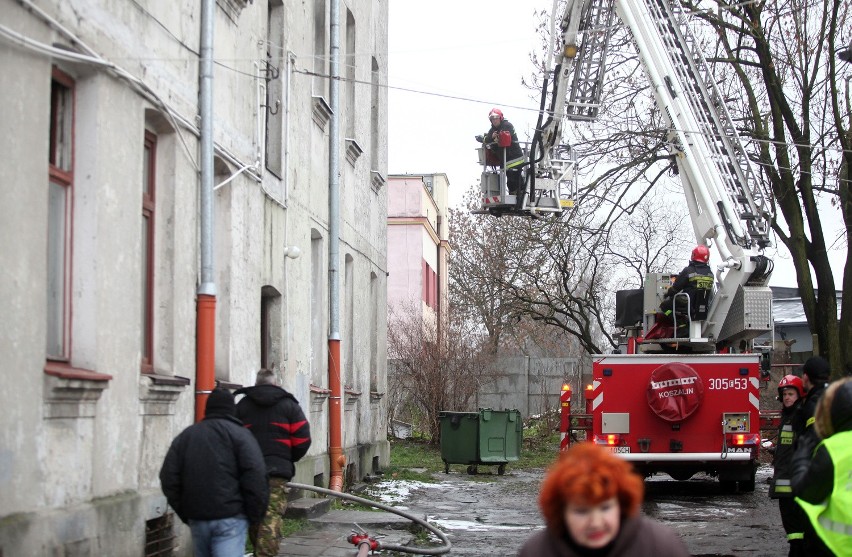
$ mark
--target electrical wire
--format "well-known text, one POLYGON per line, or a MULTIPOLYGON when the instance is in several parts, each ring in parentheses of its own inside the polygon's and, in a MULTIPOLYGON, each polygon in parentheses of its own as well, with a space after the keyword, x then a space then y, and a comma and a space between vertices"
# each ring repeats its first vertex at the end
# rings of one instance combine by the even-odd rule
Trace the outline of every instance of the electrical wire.
MULTIPOLYGON (((43 54, 63 59, 91 64, 105 68, 133 85, 166 113, 178 133, 185 154, 197 171, 198 167, 183 136, 178 130, 183 126, 197 135, 198 131, 188 118, 183 117, 166 104, 150 87, 127 71, 104 59, 83 43, 73 34, 36 6, 29 0, 18 0, 24 5, 89 53, 88 55, 43 44, 28 38, 0 24, 0 34, 9 41, 43 54)), ((487 105, 499 105, 518 110, 537 113, 538 109, 490 100, 483 100, 457 95, 446 94, 387 84, 379 84, 368 81, 331 75, 304 69, 293 68, 293 72, 309 76, 380 87, 390 90, 487 105)), ((241 59, 217 59, 213 63, 227 70, 256 79, 264 77, 255 74, 242 71, 225 64, 224 61, 246 61, 241 59)), ((758 143, 779 144, 813 149, 819 146, 793 143, 778 140, 750 138, 746 140, 758 143)), ((134 4, 167 31, 175 40, 189 51, 198 54, 174 35, 165 25, 136 2, 132 0, 134 4)), ((218 151, 239 168, 252 167, 241 162, 234 156, 217 146, 218 151)), ((720 8, 727 10, 756 3, 760 0, 746 0, 720 8)), ((624 23, 610 26, 588 29, 584 32, 597 32, 624 27, 624 23)), ((707 12, 711 10, 691 10, 682 13, 692 14, 707 12)), ((303 59, 329 58, 325 56, 299 56, 303 59)), ((796 171, 795 168, 771 166, 779 169, 796 171)), ((266 42, 267 46, 284 49, 279 45, 266 42)), ((255 180, 260 181, 258 174, 249 172, 255 180)), ((848 150, 838 149, 838 153, 848 153, 848 150)), ((686 133, 706 133, 682 130, 686 133)), ((844 183, 851 180, 838 178, 844 183)), ((158 58, 149 58, 156 61, 164 59, 158 58)), ((766 167, 767 163, 757 163, 766 167)), ((362 55, 357 53, 351 56, 362 55)), ((136 60, 142 59, 126 58, 136 60)))
MULTIPOLYGON (((54 56, 67 59, 70 55, 74 61, 90 63, 104 69, 130 84, 133 89, 163 111, 170 120, 182 146, 185 155, 195 170, 201 171, 180 129, 187 129, 198 138, 200 131, 190 119, 182 115, 170 106, 149 86, 143 81, 122 68, 105 59, 73 33, 29 0, 19 0, 17 1, 88 54, 81 54, 41 43, 28 38, 3 26, 3 37, 24 47, 48 56, 54 56)), ((255 181, 262 184, 262 177, 259 170, 255 170, 257 163, 251 164, 244 163, 234 154, 220 145, 214 145, 217 153, 242 172, 248 170, 247 174, 255 181)), ((280 205, 281 203, 263 187, 264 194, 280 205)))

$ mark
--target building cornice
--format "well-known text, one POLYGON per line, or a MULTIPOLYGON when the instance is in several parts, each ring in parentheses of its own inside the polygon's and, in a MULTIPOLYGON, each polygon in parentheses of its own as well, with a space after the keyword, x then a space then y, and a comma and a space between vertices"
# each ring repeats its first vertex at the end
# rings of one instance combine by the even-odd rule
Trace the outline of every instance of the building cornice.
POLYGON ((421 217, 388 217, 388 226, 421 226, 426 229, 435 244, 439 245, 442 240, 438 236, 431 222, 427 217, 421 217))

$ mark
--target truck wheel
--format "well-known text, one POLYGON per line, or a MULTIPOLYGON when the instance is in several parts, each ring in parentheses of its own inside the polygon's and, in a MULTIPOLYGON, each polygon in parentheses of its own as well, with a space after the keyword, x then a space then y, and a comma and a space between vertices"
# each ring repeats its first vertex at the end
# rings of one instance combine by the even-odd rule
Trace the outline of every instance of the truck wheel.
POLYGON ((469 465, 467 468, 467 472, 469 475, 473 475, 477 474, 478 470, 476 465, 469 465))
POLYGON ((505 472, 505 469, 506 465, 504 464, 500 464, 498 467, 498 475, 502 476, 505 472))
POLYGON ((737 482, 734 480, 720 480, 719 482, 722 493, 729 494, 737 492, 737 482))

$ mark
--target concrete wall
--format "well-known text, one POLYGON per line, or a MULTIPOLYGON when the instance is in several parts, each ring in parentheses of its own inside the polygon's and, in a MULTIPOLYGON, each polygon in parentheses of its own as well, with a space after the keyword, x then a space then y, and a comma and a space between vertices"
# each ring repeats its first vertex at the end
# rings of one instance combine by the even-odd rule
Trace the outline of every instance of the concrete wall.
MULTIPOLYGON (((2 377, 15 379, 0 420, 0 555, 144 555, 145 523, 168 512, 158 481, 159 466, 173 437, 194 421, 196 293, 199 276, 198 69, 200 2, 153 0, 141 7, 115 0, 47 0, 31 10, 12 0, 0 0, 4 26, 44 46, 86 44, 86 55, 114 63, 120 73, 88 60, 69 61, 58 54, 0 41, 0 70, 14 78, 0 90, 4 134, 0 218, 0 303, 4 317, 0 340, 2 377), (51 72, 54 65, 75 81, 73 201, 69 277, 69 358, 57 364, 46 362, 48 167, 51 72), (153 373, 140 374, 143 144, 146 131, 156 134, 155 268, 153 373)), ((318 0, 296 4, 271 1, 218 0, 215 15, 214 124, 216 184, 235 176, 214 194, 214 266, 217 292, 215 378, 231 385, 251 384, 261 361, 260 323, 263 294, 273 294, 269 318, 274 334, 268 354, 311 421, 314 445, 298 467, 295 482, 329 483, 327 341, 329 331, 328 239, 329 125, 318 96, 327 95, 321 81, 300 72, 313 69, 315 6, 328 13, 328 2, 318 0), (281 55, 276 80, 256 78, 269 49, 281 55), (278 90, 277 114, 266 120, 264 87, 278 90), (261 134, 277 120, 281 131, 268 154, 261 134), (286 247, 297 246, 303 255, 295 259, 284 257, 286 247), (324 293, 316 304, 311 281, 324 293), (311 248, 318 240, 322 247, 314 261, 311 248), (256 164, 265 155, 270 169, 256 164)), ((389 462, 386 434, 386 152, 385 89, 348 81, 341 88, 341 120, 339 137, 341 210, 339 271, 341 355, 345 383, 343 437, 348 479, 360 477, 389 462)), ((340 1, 343 32, 356 53, 354 79, 366 83, 385 83, 387 76, 387 3, 379 0, 340 1)), ((175 526, 182 556, 191 553, 187 529, 175 526)))
POLYGON ((500 359, 495 366, 494 381, 482 386, 478 394, 477 407, 497 409, 516 409, 520 411, 523 418, 559 409, 559 399, 562 385, 567 382, 571 385, 574 392, 582 392, 580 369, 577 360, 573 358, 540 358, 517 357, 500 359))

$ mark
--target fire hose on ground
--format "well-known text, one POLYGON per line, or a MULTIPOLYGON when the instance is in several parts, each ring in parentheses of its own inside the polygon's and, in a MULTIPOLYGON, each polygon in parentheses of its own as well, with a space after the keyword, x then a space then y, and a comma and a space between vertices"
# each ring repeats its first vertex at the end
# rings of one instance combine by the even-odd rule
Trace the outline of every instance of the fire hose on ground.
POLYGON ((451 548, 451 543, 444 533, 423 519, 381 503, 345 493, 309 485, 289 482, 288 486, 295 489, 301 489, 352 501, 399 515, 423 527, 438 537, 444 545, 436 548, 423 548, 390 544, 384 544, 368 536, 365 532, 349 535, 349 542, 354 544, 359 550, 359 555, 365 555, 370 551, 385 550, 424 555, 442 555, 448 553, 451 548))

